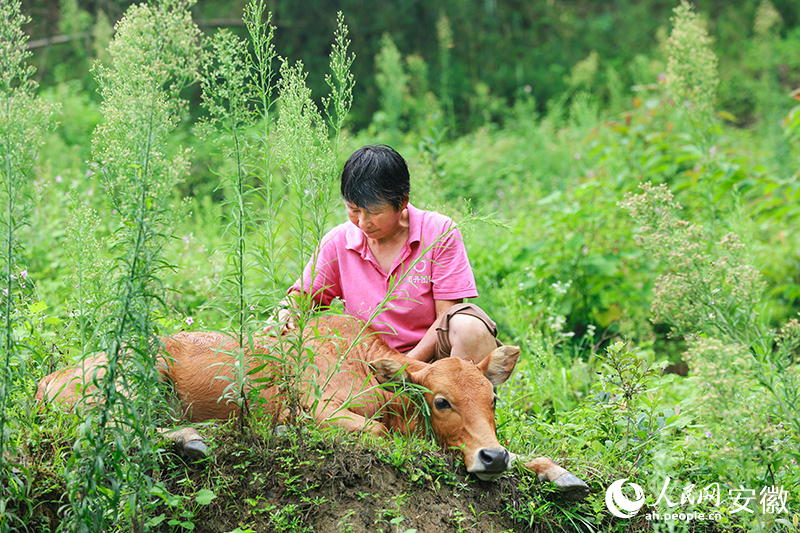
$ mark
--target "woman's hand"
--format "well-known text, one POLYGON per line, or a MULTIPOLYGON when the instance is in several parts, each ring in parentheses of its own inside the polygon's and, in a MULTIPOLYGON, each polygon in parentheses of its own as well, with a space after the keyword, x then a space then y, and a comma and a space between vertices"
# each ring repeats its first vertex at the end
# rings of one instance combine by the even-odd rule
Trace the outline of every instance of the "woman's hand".
POLYGON ((288 332, 297 328, 297 324, 296 320, 298 312, 296 305, 296 300, 295 293, 291 293, 278 304, 278 308, 274 318, 269 320, 263 331, 265 335, 282 336, 288 332))

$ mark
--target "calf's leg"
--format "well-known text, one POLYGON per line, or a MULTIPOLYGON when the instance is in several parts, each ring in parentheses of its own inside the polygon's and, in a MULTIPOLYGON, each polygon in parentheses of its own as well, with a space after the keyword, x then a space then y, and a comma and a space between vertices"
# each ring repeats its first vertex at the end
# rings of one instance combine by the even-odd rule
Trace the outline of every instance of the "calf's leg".
POLYGON ((315 413, 315 418, 318 424, 322 426, 333 426, 340 427, 351 433, 365 432, 380 436, 385 436, 389 434, 388 430, 384 424, 378 421, 369 419, 348 409, 346 409, 329 401, 323 406, 318 407, 315 413))
POLYGON ((196 429, 188 427, 177 430, 159 429, 159 433, 166 439, 174 442, 177 447, 182 450, 185 455, 191 460, 196 460, 204 458, 208 456, 208 449, 202 437, 196 429))
POLYGON ((548 481, 554 484, 558 489, 562 495, 570 499, 583 499, 589 492, 589 488, 587 484, 576 476, 546 457, 542 457, 525 460, 513 454, 512 460, 516 462, 521 462, 525 468, 535 473, 539 481, 548 481))

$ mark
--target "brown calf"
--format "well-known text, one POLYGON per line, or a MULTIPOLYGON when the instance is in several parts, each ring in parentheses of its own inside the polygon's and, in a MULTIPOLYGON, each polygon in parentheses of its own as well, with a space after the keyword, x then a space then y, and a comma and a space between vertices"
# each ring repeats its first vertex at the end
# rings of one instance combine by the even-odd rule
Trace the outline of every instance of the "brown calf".
MULTIPOLYGON (((508 469, 516 456, 508 452, 497 440, 494 413, 495 387, 505 382, 513 370, 519 355, 519 348, 511 346, 497 348, 479 364, 456 358, 443 359, 430 364, 410 359, 392 349, 370 327, 359 337, 363 324, 348 317, 328 317, 319 320, 308 332, 314 357, 312 365, 307 365, 304 378, 305 408, 320 424, 341 426, 350 431, 368 431, 375 434, 397 432, 407 435, 425 430, 413 402, 378 384, 396 380, 407 380, 428 390, 424 395, 431 412, 431 428, 438 442, 447 448, 460 450, 468 471, 485 480, 494 479, 508 469), (321 398, 315 403, 309 393, 313 381, 321 391, 321 398)), ((163 340, 168 357, 162 358, 161 379, 171 384, 182 420, 189 422, 228 418, 239 414, 236 404, 219 400, 229 383, 231 358, 228 354, 239 347, 230 337, 215 333, 180 333, 163 340)), ((75 405, 94 372, 102 374, 105 357, 89 359, 82 365, 51 374, 41 380, 36 395, 38 401, 75 405)), ((584 482, 545 457, 526 461, 525 466, 536 473, 540 480, 547 480, 572 497, 585 495, 589 489, 584 482)), ((206 449, 198 432, 190 428, 167 434, 190 454, 205 455, 206 449)), ((285 415, 279 408, 285 403, 276 385, 260 390, 268 406, 268 413, 280 422, 285 415)), ((267 365, 257 377, 278 376, 277 365, 267 365)), ((255 344, 254 355, 269 353, 263 345, 255 344)), ((272 338, 262 337, 264 344, 277 342, 272 338)), ((254 366, 258 358, 251 357, 254 366)))

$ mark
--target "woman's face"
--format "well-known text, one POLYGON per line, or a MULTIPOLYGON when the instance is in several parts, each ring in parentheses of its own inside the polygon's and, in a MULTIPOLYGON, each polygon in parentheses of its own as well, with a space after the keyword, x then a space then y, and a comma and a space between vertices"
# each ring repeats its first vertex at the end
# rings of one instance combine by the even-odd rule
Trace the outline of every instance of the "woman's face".
POLYGON ((406 203, 400 206, 400 209, 395 209, 390 203, 374 206, 369 209, 359 207, 348 202, 345 202, 346 209, 350 221, 360 229, 369 239, 378 240, 391 236, 399 230, 403 212, 406 203))

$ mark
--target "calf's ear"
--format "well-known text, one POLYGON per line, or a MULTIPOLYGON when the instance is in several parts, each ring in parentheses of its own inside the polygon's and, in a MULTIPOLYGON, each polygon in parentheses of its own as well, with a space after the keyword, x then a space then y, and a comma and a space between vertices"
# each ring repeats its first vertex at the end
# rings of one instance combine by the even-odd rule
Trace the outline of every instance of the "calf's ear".
POLYGON ((506 381, 512 372, 520 355, 520 348, 516 346, 503 346, 496 349, 492 352, 482 361, 477 366, 495 387, 500 385, 506 381))
POLYGON ((384 383, 394 381, 401 381, 408 380, 412 382, 416 382, 415 373, 421 370, 420 366, 425 367, 423 363, 409 359, 406 361, 400 361, 388 358, 383 358, 370 362, 369 364, 376 378, 380 383, 384 383))

